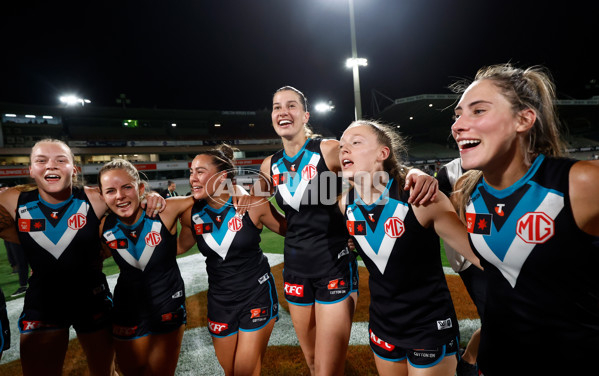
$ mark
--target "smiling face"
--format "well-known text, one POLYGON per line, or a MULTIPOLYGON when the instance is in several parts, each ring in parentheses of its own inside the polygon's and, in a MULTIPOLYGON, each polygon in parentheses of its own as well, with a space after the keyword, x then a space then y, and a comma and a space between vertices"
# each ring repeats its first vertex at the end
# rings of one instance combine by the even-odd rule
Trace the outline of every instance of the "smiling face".
POLYGON ((273 101, 273 107, 271 115, 273 126, 277 134, 281 137, 289 139, 300 136, 305 138, 304 129, 304 125, 309 121, 309 113, 305 111, 300 95, 291 90, 281 90, 274 94, 273 101))
POLYGON ((360 174, 366 173, 371 174, 377 171, 383 171, 383 162, 389 155, 389 148, 379 143, 376 133, 370 125, 358 124, 356 125, 351 125, 343 134, 340 140, 339 158, 342 169, 343 177, 353 180, 360 174))
POLYGON ((491 170, 502 164, 508 165, 520 151, 519 136, 528 129, 520 123, 520 117, 515 114, 510 103, 493 81, 485 79, 481 81, 476 81, 468 87, 462 96, 455 110, 456 119, 452 127, 452 135, 458 144, 463 168, 468 169, 491 170))
POLYGON ((35 181, 39 189, 40 195, 45 201, 52 203, 57 203, 63 201, 71 195, 72 189, 73 177, 76 173, 70 149, 64 144, 57 142, 40 142, 33 147, 31 155, 30 175, 35 181))
POLYGON ((220 186, 221 182, 226 178, 226 173, 220 173, 213 162, 213 156, 206 154, 200 154, 193 159, 190 169, 190 178, 191 193, 195 200, 206 199, 211 199, 215 192, 220 186))
POLYGON ((100 178, 101 192, 104 199, 109 209, 119 217, 124 223, 133 224, 141 216, 140 199, 145 190, 144 184, 139 184, 125 169, 111 169, 103 172, 100 178))

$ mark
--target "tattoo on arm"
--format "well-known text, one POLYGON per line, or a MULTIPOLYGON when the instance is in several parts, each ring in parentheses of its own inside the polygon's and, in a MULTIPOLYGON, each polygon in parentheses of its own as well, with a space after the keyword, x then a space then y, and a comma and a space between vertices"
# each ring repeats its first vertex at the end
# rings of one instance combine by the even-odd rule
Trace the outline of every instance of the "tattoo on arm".
POLYGON ((15 222, 13 218, 9 212, 3 207, 5 206, 0 205, 0 232, 1 232, 15 226, 15 222))

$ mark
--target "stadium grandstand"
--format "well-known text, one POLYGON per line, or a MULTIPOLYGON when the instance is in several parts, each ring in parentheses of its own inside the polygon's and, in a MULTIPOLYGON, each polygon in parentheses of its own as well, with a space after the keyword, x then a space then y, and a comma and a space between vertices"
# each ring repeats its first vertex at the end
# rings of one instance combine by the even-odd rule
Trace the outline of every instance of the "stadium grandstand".
MULTIPOLYGON (((0 183, 4 186, 27 182, 30 147, 37 141, 46 138, 62 139, 72 148, 86 184, 95 184, 97 172, 103 163, 117 157, 123 157, 135 163, 139 170, 144 171, 153 189, 165 189, 167 180, 175 180, 180 194, 187 193, 189 163, 197 153, 224 142, 234 145, 239 151, 236 156, 241 173, 250 174, 257 171, 263 158, 281 148, 282 144, 272 128, 270 110, 248 111, 210 111, 81 106, 71 107, 0 103, 0 183)), ((392 100, 381 110, 374 108, 374 118, 394 125, 409 143, 408 162, 432 174, 444 163, 459 155, 449 129, 458 96, 451 94, 426 94, 392 100)), ((558 100, 559 116, 563 123, 571 155, 579 159, 599 159, 599 95, 586 100, 558 100)), ((326 137, 335 137, 321 129, 316 130, 326 137)))

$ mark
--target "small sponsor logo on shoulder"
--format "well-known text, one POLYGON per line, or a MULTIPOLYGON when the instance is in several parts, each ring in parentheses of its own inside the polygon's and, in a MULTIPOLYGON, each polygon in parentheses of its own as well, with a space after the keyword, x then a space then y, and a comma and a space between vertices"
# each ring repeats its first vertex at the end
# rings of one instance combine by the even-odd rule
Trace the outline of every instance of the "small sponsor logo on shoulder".
POLYGON ((172 299, 175 299, 183 296, 183 292, 184 291, 180 290, 178 291, 172 295, 172 299))
POLYGON ((437 326, 438 330, 442 330, 452 328, 452 323, 451 318, 447 318, 449 319, 441 320, 437 320, 437 326))

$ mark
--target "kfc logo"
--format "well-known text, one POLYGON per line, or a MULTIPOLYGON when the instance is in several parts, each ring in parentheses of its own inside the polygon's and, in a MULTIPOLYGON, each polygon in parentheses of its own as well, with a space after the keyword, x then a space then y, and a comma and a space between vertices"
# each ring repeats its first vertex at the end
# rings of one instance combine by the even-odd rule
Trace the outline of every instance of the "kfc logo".
POLYGON ((292 284, 285 282, 284 289, 286 295, 301 297, 303 297, 303 290, 304 286, 302 285, 298 285, 292 284))
POLYGON ((370 331, 370 338, 371 342, 387 351, 392 351, 395 347, 395 346, 386 342, 379 338, 374 334, 372 330, 368 330, 370 331))
POLYGON ((118 336, 125 337, 130 337, 134 336, 136 332, 138 327, 137 326, 131 327, 127 327, 115 325, 113 325, 113 334, 118 336))
POLYGON ((209 329, 212 333, 219 334, 223 331, 228 329, 228 324, 224 323, 220 323, 209 321, 208 322, 209 329))

